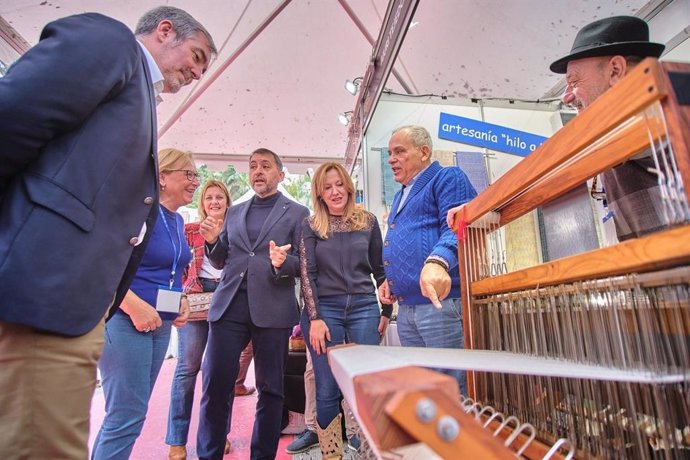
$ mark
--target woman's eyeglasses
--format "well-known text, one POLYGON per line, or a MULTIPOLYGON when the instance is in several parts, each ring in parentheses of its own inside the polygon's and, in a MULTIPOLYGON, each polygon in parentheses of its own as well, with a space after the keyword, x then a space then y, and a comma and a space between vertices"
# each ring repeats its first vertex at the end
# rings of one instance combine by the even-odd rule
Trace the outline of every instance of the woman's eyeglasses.
POLYGON ((200 175, 195 171, 190 170, 178 169, 176 170, 168 170, 171 172, 184 172, 188 181, 192 182, 200 179, 200 175))

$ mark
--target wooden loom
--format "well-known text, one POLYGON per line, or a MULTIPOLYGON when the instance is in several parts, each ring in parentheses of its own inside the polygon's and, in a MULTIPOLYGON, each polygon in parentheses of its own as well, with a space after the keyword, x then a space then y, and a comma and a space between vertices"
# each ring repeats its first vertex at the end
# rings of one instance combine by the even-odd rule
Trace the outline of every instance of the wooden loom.
POLYGON ((573 455, 596 458, 683 458, 690 453, 690 284, 690 225, 689 196, 683 185, 690 182, 690 66, 648 59, 538 149, 463 208, 459 247, 466 348, 475 349, 445 356, 446 350, 395 350, 408 356, 398 364, 382 350, 360 354, 347 349, 334 350, 329 356, 337 379, 377 456, 386 457, 398 446, 422 440, 444 458, 455 458, 459 452, 485 457, 510 455, 508 450, 490 436, 467 434, 470 422, 490 429, 526 458, 573 455), (596 175, 649 148, 655 144, 663 156, 664 186, 668 198, 667 229, 649 236, 530 267, 517 269, 507 260, 504 248, 505 226, 596 175), (374 368, 395 368, 408 364, 475 370, 468 375, 468 398, 458 405, 447 380, 443 383, 409 369, 375 373, 374 368), (460 423, 462 434, 450 442, 439 436, 441 414, 430 424, 419 423, 419 402, 429 398, 460 423), (536 440, 522 432, 523 423, 499 423, 492 414, 512 414, 533 428, 536 440), (494 350, 490 365, 475 358, 481 350, 494 350), (563 443, 572 445, 571 454, 551 448, 563 443), (566 364, 568 371, 555 371, 554 361, 566 364), (465 420, 468 409, 482 424, 465 420), (367 366, 364 356, 380 362, 367 366), (431 358, 442 354, 443 365, 431 358))

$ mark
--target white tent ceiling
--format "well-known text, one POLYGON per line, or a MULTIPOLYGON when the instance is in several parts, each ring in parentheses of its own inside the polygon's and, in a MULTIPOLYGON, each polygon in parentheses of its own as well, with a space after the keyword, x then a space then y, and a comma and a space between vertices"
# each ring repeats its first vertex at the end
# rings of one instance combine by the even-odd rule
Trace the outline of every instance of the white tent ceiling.
MULTIPOLYGON (((282 154, 291 172, 298 172, 328 158, 343 159, 347 142, 347 129, 337 121, 338 113, 352 110, 357 100, 343 89, 344 80, 364 76, 388 3, 384 0, 181 0, 170 3, 189 11, 208 28, 221 52, 204 79, 174 95, 166 95, 159 109, 160 147, 173 146, 195 152, 202 161, 220 168, 230 162, 243 169, 248 153, 261 145, 282 154)), ((386 88, 402 93, 447 95, 451 99, 484 98, 540 99, 559 83, 560 77, 548 72, 548 64, 568 51, 578 28, 591 20, 616 14, 648 15, 654 8, 674 1, 620 0, 512 0, 421 0, 386 88)), ((30 44, 36 43, 42 27, 53 18, 94 10, 115 17, 133 28, 140 14, 162 2, 156 0, 0 0, 0 16, 30 44)))

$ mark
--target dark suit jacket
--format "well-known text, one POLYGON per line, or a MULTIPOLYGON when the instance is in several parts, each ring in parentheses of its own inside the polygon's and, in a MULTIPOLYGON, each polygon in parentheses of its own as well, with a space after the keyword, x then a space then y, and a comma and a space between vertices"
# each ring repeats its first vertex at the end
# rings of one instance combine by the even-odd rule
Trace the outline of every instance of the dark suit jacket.
POLYGON ((298 251, 301 223, 309 213, 307 208, 281 195, 268 217, 255 244, 250 246, 246 225, 246 217, 252 200, 230 207, 225 220, 225 227, 215 245, 211 246, 207 244, 207 254, 212 264, 223 271, 219 286, 214 294, 209 314, 209 321, 217 321, 224 313, 240 287, 243 278, 247 278, 247 289, 251 319, 255 326, 267 328, 290 328, 297 324, 299 317, 299 310, 295 295, 295 277, 299 275, 299 264, 298 251), (279 270, 274 274, 269 256, 269 243, 272 239, 278 245, 292 244, 291 252, 279 270))
POLYGON ((133 246, 145 220, 151 233, 157 213, 158 194, 155 102, 151 80, 144 56, 132 32, 123 24, 99 14, 83 14, 62 19, 45 26, 40 42, 15 63, 0 81, 0 320, 71 336, 81 335, 91 330, 105 314, 114 299, 117 305, 126 291, 146 245, 133 246))

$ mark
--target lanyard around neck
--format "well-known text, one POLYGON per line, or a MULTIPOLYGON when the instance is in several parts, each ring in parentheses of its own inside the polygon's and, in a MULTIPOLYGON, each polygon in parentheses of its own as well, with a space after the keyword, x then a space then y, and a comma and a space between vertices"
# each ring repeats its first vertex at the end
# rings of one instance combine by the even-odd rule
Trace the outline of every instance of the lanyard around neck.
POLYGON ((170 228, 167 222, 167 218, 163 209, 162 206, 159 205, 160 214, 165 227, 168 234, 170 238, 173 249, 173 263, 171 269, 170 279, 169 283, 169 287, 172 288, 176 271, 176 268, 181 256, 182 251, 180 234, 177 227, 177 220, 175 215, 175 233, 177 234, 178 246, 176 247, 170 228))

